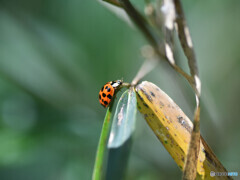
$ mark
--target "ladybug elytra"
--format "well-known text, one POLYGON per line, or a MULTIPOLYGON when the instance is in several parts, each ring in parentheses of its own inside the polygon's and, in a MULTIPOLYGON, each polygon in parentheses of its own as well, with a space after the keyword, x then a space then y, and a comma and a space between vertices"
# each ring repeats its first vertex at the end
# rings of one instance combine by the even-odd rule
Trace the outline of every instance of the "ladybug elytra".
POLYGON ((99 100, 100 104, 104 106, 105 107, 107 107, 110 103, 112 99, 114 96, 114 94, 119 88, 122 84, 122 80, 118 80, 116 81, 111 81, 106 83, 101 89, 99 93, 99 100))

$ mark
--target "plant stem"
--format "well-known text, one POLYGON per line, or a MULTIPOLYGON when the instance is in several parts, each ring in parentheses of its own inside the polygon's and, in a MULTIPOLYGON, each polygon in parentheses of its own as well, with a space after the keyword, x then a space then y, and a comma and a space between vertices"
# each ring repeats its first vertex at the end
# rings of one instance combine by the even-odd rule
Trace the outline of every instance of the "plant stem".
MULTIPOLYGON (((165 46, 159 40, 159 39, 156 34, 149 25, 145 18, 139 13, 131 3, 129 0, 119 0, 119 2, 121 5, 121 6, 129 16, 142 32, 148 40, 153 47, 155 48, 161 46, 165 46)), ((160 56, 164 57, 165 52, 160 52, 158 49, 157 52, 159 52, 160 56)))
MULTIPOLYGON (((159 40, 160 39, 147 22, 145 18, 139 13, 131 3, 129 0, 119 0, 119 2, 121 5, 121 6, 142 32, 149 41, 152 46, 159 57, 159 61, 161 59, 167 60, 167 58, 165 52, 165 43, 159 40)), ((192 87, 194 87, 194 81, 193 77, 192 77, 181 69, 180 67, 175 64, 170 63, 170 61, 167 61, 173 69, 179 73, 189 82, 192 87)))
POLYGON ((184 12, 180 0, 174 0, 175 7, 177 15, 176 21, 178 28, 178 35, 184 52, 186 56, 187 57, 191 75, 193 76, 196 75, 198 76, 198 68, 195 53, 193 48, 192 41, 187 25, 185 18, 184 12))
POLYGON ((110 104, 110 106, 107 110, 104 121, 102 128, 101 135, 99 141, 98 147, 96 155, 95 163, 93 173, 92 180, 98 180, 102 179, 103 173, 102 175, 103 170, 104 158, 105 160, 104 156, 105 152, 106 152, 108 136, 110 131, 111 125, 111 120, 110 122, 112 111, 112 107, 110 104))

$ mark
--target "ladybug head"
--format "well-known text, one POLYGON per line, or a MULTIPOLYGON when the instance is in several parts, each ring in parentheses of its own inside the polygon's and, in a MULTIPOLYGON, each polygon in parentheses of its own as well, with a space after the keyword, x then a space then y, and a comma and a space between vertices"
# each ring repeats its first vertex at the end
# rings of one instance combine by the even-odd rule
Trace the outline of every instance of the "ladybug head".
POLYGON ((121 84, 122 86, 123 81, 121 80, 117 80, 115 81, 111 81, 111 83, 110 83, 113 88, 115 89, 119 87, 121 84))

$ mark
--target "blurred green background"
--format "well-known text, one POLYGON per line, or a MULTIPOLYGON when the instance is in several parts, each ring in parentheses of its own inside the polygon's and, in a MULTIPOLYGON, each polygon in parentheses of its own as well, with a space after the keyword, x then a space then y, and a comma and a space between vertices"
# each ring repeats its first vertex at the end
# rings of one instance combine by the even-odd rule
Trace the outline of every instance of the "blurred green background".
MULTIPOLYGON (((23 0, 0 0, 0 7, 0 173, 0 180, 69 180, 90 179, 94 164, 95 154, 103 120, 106 110, 98 103, 98 92, 102 85, 109 81, 123 78, 127 83, 132 80, 143 61, 140 54, 140 48, 147 43, 141 33, 122 20, 97 1, 77 0, 41 0, 37 1, 23 0)), ((211 147, 228 171, 240 171, 240 133, 239 129, 240 123, 239 113, 240 107, 240 50, 240 1, 235 0, 231 1, 218 0, 193 2, 189 0, 183 0, 184 7, 196 51, 202 82, 202 100, 203 104, 201 118, 202 122, 201 127, 202 135, 211 147)), ((126 179, 179 179, 181 171, 151 131, 142 117, 138 113, 137 126, 129 161, 126 179)), ((165 63, 161 63, 156 69, 144 78, 156 84, 168 94, 184 111, 189 117, 193 117, 194 103, 194 94, 185 80, 168 67, 165 63)), ((187 69, 185 58, 179 47, 178 54, 178 59, 181 66, 187 69)), ((142 4, 142 2, 135 0, 133 2, 142 4)))

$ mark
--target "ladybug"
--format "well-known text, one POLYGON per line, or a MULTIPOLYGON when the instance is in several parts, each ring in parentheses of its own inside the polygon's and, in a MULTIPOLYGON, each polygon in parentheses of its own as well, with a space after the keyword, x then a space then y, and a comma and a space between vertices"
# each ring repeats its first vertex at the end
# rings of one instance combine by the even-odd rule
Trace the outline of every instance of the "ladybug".
POLYGON ((110 103, 113 98, 114 94, 121 86, 123 82, 122 80, 119 80, 115 81, 111 81, 106 83, 101 89, 99 93, 99 100, 100 104, 104 106, 105 107, 107 107, 110 103))

